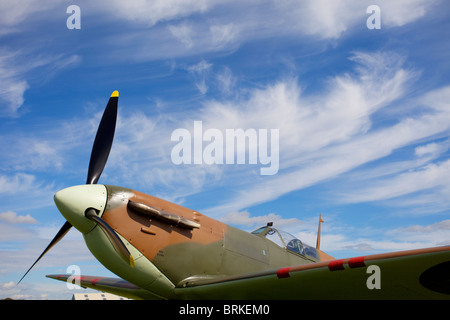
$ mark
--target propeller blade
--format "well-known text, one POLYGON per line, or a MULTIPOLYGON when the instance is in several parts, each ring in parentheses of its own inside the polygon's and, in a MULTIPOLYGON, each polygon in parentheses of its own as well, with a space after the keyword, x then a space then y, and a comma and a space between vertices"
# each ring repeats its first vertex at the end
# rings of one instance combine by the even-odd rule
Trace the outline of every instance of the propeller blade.
MULTIPOLYGON (((117 117, 117 113, 118 99, 119 95, 118 91, 114 91, 111 95, 99 125, 92 149, 88 172, 88 175, 86 184, 96 184, 104 168, 108 158, 111 148, 114 136, 117 117)), ((28 273, 41 258, 58 242, 62 239, 72 226, 67 220, 66 222, 59 231, 47 247, 19 281, 18 285, 28 273)), ((134 260, 128 252, 129 257, 131 257, 130 263, 134 264, 134 260)), ((128 251, 124 245, 122 244, 123 248, 128 251)), ((120 238, 116 236, 121 243, 120 238)))
POLYGON ((111 148, 114 136, 117 116, 117 108, 119 95, 118 91, 114 91, 110 98, 99 125, 92 149, 86 185, 87 184, 96 184, 99 179, 107 161, 111 148))
POLYGON ((85 213, 86 217, 96 222, 105 232, 115 250, 121 257, 126 262, 132 267, 134 267, 134 259, 120 238, 108 224, 102 219, 98 217, 95 209, 90 208, 85 213))
POLYGON ((19 284, 28 273, 41 258, 58 242, 59 242, 70 229, 73 226, 68 222, 66 221, 65 223, 50 243, 47 247, 38 258, 27 271, 22 277, 17 284, 19 284))

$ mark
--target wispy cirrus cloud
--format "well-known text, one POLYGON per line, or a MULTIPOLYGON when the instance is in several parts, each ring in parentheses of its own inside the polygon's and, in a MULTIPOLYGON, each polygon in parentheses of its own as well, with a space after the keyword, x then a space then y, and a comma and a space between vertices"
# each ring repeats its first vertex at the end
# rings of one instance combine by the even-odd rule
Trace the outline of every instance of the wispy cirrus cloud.
MULTIPOLYGON (((210 102, 199 117, 204 120, 205 125, 217 128, 237 127, 242 128, 280 128, 280 172, 266 181, 250 182, 243 187, 239 195, 230 200, 223 210, 239 210, 266 201, 275 199, 285 194, 338 176, 363 164, 386 156, 399 147, 445 128, 433 128, 431 123, 423 126, 430 131, 417 136, 413 135, 404 136, 401 141, 390 140, 393 144, 385 144, 383 139, 394 130, 402 131, 414 124, 407 119, 399 119, 399 124, 379 130, 372 130, 373 122, 372 115, 382 110, 403 97, 415 72, 403 68, 400 57, 394 58, 388 53, 355 53, 351 58, 356 64, 355 72, 337 76, 328 80, 323 92, 312 95, 303 95, 296 79, 290 79, 253 91, 248 100, 228 102, 210 102)), ((211 212, 218 212, 219 207, 214 207, 211 212)))
POLYGON ((266 225, 269 222, 273 222, 275 226, 282 228, 286 228, 288 226, 291 228, 299 227, 297 226, 304 224, 304 222, 296 218, 283 219, 280 215, 272 213, 266 215, 258 216, 251 216, 250 212, 246 211, 239 212, 232 212, 222 217, 222 221, 226 223, 235 225, 244 226, 247 228, 254 228, 266 225))
MULTIPOLYGON (((450 162, 448 160, 440 162, 427 164, 414 168, 406 168, 395 175, 391 175, 387 177, 376 179, 372 178, 370 186, 363 187, 361 184, 359 190, 354 190, 348 193, 346 197, 342 197, 342 201, 355 202, 370 202, 387 200, 413 194, 420 191, 428 190, 434 188, 438 188, 444 191, 448 189, 447 184, 447 180, 450 174, 450 162)), ((443 196, 442 201, 448 201, 443 196)))
POLYGON ((0 48, 0 81, 2 85, 0 89, 0 116, 15 117, 19 115, 20 109, 23 105, 25 101, 25 93, 30 87, 30 82, 34 82, 34 77, 29 75, 34 71, 38 70, 42 68, 46 71, 45 75, 40 75, 38 83, 42 83, 54 75, 64 69, 81 63, 81 58, 77 55, 66 56, 62 55, 58 56, 42 56, 36 57, 31 53, 26 53, 22 51, 13 51, 0 48))
MULTIPOLYGON (((448 129, 448 118, 446 114, 445 95, 431 92, 419 99, 418 106, 426 102, 429 109, 419 113, 397 114, 398 118, 389 125, 378 123, 376 119, 382 113, 402 108, 404 99, 415 85, 414 79, 419 73, 404 66, 405 57, 389 52, 355 52, 349 58, 354 64, 353 70, 327 79, 322 91, 311 94, 304 94, 297 78, 285 78, 263 88, 246 89, 245 94, 222 100, 207 100, 203 102, 203 108, 187 111, 183 116, 166 114, 162 117, 156 118, 142 114, 123 115, 119 118, 118 133, 110 163, 119 181, 131 181, 129 177, 135 177, 134 184, 153 188, 160 185, 162 194, 183 195, 194 194, 219 181, 224 185, 233 180, 234 194, 216 206, 203 209, 218 217, 234 212, 239 212, 257 204, 273 200, 292 192, 335 178, 360 166, 388 156, 398 149, 432 137, 448 129), (276 175, 262 180, 250 166, 227 166, 189 165, 181 167, 176 166, 170 161, 171 132, 177 128, 191 128, 194 120, 201 120, 205 128, 215 128, 223 131, 229 128, 280 128, 280 172, 276 175), (123 158, 127 154, 135 154, 133 158, 123 158), (123 170, 123 174, 116 170, 117 166, 123 170)), ((211 64, 203 61, 191 66, 191 71, 200 74, 211 69, 211 64)), ((425 155, 431 152, 438 154, 439 147, 428 146, 425 150, 419 146, 417 152, 425 155)), ((228 72, 229 79, 234 76, 228 72)))
POLYGON ((212 66, 212 64, 203 59, 198 63, 187 67, 187 70, 193 75, 196 80, 195 84, 197 88, 200 92, 201 94, 205 94, 208 90, 208 87, 206 83, 206 79, 209 72, 212 66))
MULTIPOLYGON (((220 52, 231 54, 244 44, 262 40, 283 37, 291 37, 300 41, 307 39, 313 43, 335 41, 346 35, 351 35, 360 32, 366 28, 366 20, 370 17, 365 10, 374 3, 370 1, 288 1, 265 1, 263 6, 260 1, 237 2, 228 0, 218 1, 201 1, 197 3, 170 1, 166 3, 142 0, 132 4, 125 4, 121 1, 87 3, 83 5, 89 12, 102 12, 107 11, 109 20, 113 17, 124 22, 126 32, 117 32, 113 37, 102 39, 107 46, 116 48, 113 52, 108 51, 107 58, 115 61, 126 59, 136 61, 151 61, 168 58, 173 59, 220 52)), ((381 0, 377 3, 382 13, 382 30, 403 26, 417 21, 433 10, 439 0, 429 1, 422 0, 393 2, 381 0)))
POLYGON ((158 22, 176 19, 198 13, 204 12, 218 3, 217 1, 203 0, 197 1, 193 0, 185 1, 174 0, 164 1, 158 1, 141 0, 131 2, 115 1, 107 2, 108 6, 104 7, 108 10, 110 10, 113 14, 120 18, 141 23, 148 26, 152 26, 158 22))
POLYGON ((15 54, 3 50, 0 54, 0 81, 2 82, 2 86, 0 90, 0 100, 2 104, 1 112, 8 114, 16 114, 17 110, 24 104, 24 93, 29 88, 29 84, 23 77, 24 70, 15 59, 15 54))
POLYGON ((46 19, 53 16, 52 13, 55 13, 54 9, 58 7, 58 4, 53 1, 45 0, 41 1, 33 0, 25 0, 20 3, 8 1, 0 3, 0 36, 11 33, 22 31, 29 26, 26 20, 30 19, 29 23, 35 23, 37 18, 46 19))

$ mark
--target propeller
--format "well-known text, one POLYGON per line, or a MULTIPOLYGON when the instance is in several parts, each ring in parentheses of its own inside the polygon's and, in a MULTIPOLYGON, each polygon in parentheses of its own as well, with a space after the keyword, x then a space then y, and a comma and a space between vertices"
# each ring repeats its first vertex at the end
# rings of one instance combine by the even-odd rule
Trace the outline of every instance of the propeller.
MULTIPOLYGON (((118 100, 119 95, 118 91, 114 91, 111 95, 100 122, 96 135, 92 149, 91 154, 86 184, 96 184, 98 181, 107 161, 112 145, 116 125, 118 100)), ((19 284, 28 273, 41 258, 57 243, 62 239, 72 226, 67 220, 47 247, 17 283, 19 284)), ((102 221, 95 220, 105 231, 104 225, 111 229, 101 218, 96 217, 102 221)), ((115 248, 121 245, 116 241, 112 241, 115 248)), ((134 264, 134 260, 129 259, 130 264, 134 264)), ((122 242, 122 246, 127 250, 122 242)), ((93 219, 91 216, 87 218, 93 219)), ((117 239, 121 242, 117 236, 116 234, 117 239)))

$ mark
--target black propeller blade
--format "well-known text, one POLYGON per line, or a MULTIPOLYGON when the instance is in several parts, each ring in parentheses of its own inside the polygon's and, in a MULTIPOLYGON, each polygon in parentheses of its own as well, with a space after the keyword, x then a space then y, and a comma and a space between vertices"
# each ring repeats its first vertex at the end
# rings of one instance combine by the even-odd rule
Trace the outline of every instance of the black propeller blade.
POLYGON ((115 131, 117 115, 118 96, 118 92, 114 91, 110 98, 101 120, 92 149, 86 185, 87 184, 96 184, 103 170, 108 158, 113 141, 115 131))
POLYGON ((48 251, 58 242, 59 242, 70 229, 72 227, 70 223, 67 220, 66 222, 59 231, 47 247, 38 258, 21 278, 18 283, 19 284, 22 280, 34 266, 45 254, 48 251))
MULTIPOLYGON (((99 125, 92 149, 88 172, 88 175, 86 184, 96 184, 99 179, 107 161, 113 141, 117 116, 118 99, 119 95, 118 91, 114 91, 111 95, 99 125)), ((62 227, 47 247, 33 264, 19 281, 18 285, 22 280, 40 259, 58 242, 62 239, 72 226, 67 220, 62 227)))

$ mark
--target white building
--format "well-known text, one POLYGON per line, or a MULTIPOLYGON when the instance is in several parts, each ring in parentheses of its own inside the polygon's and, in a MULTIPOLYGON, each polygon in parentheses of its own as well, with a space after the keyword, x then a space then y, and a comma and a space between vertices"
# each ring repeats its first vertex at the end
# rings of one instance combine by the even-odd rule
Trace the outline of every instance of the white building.
POLYGON ((130 299, 116 295, 108 293, 98 292, 100 293, 77 293, 73 294, 72 299, 73 300, 130 300, 130 299))

